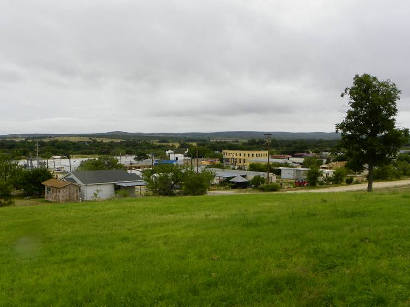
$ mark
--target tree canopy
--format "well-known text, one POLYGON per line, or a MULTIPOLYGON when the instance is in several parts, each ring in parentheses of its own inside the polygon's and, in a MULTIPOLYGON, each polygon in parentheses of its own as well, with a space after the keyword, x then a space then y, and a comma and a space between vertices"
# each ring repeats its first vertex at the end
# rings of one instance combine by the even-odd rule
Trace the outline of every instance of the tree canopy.
POLYGON ((101 156, 96 159, 91 159, 82 161, 78 168, 78 170, 101 170, 120 169, 124 169, 124 167, 115 157, 105 156, 101 156))
POLYGON ((400 91, 395 84, 389 80, 384 81, 380 81, 374 76, 367 74, 354 76, 352 87, 346 88, 341 97, 347 97, 349 107, 344 120, 340 123, 336 124, 336 131, 341 134, 341 144, 348 162, 348 167, 355 171, 362 171, 367 165, 368 173, 368 191, 372 191, 373 177, 374 167, 388 164, 393 159, 397 156, 400 147, 408 141, 409 133, 408 129, 401 129, 396 127, 397 102, 400 98, 400 91))

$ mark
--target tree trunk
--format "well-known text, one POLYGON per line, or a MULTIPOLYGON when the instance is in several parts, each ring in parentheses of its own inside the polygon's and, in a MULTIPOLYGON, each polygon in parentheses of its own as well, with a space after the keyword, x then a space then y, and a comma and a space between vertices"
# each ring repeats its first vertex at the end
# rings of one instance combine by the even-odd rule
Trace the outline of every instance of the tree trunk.
POLYGON ((368 185, 367 190, 368 192, 372 192, 373 190, 373 168, 374 170, 373 164, 369 163, 368 172, 368 185))

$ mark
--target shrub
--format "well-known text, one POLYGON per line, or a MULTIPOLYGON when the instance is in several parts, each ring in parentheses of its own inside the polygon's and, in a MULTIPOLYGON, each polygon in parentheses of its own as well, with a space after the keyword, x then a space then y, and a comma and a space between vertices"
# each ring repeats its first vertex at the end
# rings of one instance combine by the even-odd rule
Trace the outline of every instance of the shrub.
POLYGON ((345 168, 341 167, 341 168, 336 169, 334 173, 332 178, 332 182, 335 184, 341 184, 344 180, 347 174, 347 170, 345 168))
POLYGON ((208 171, 204 171, 200 173, 196 173, 188 169, 184 174, 183 183, 183 193, 186 195, 202 195, 206 194, 209 188, 214 177, 214 174, 208 171))
POLYGON ((279 191, 281 187, 280 186, 279 184, 275 183, 271 183, 269 184, 263 184, 258 187, 258 189, 264 192, 268 192, 279 191))
POLYGON ((317 168, 312 168, 308 171, 307 176, 307 180, 309 185, 312 186, 316 186, 318 184, 318 180, 321 175, 321 171, 317 168))
POLYGON ((385 165, 374 169, 374 179, 377 180, 384 180, 399 179, 401 175, 399 170, 395 167, 393 165, 389 164, 390 165, 385 165))
POLYGON ((353 177, 350 177, 346 178, 345 182, 347 183, 345 184, 352 184, 353 182, 353 177))
POLYGON ((396 166, 401 175, 406 176, 410 176, 410 162, 407 161, 402 158, 402 160, 398 160, 396 164, 396 166))
POLYGON ((12 196, 12 192, 13 188, 12 185, 4 181, 1 181, 0 184, 0 207, 5 206, 11 205, 13 203, 12 196))
POLYGON ((258 188, 261 185, 265 183, 265 178, 261 176, 257 175, 258 176, 254 176, 250 181, 251 186, 258 188))
POLYGON ((129 191, 125 189, 120 189, 116 191, 115 194, 117 198, 122 198, 129 197, 130 195, 129 191))

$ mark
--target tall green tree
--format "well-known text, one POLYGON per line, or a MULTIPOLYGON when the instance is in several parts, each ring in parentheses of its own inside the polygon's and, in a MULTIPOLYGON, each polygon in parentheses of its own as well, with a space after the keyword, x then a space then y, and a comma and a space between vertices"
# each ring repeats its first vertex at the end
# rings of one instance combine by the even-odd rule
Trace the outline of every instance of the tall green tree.
POLYGON ((24 191, 24 195, 29 196, 42 196, 44 193, 44 187, 41 183, 53 177, 49 170, 45 168, 36 168, 29 170, 24 170, 20 175, 16 182, 16 186, 24 191))
POLYGON ((397 106, 397 102, 400 98, 400 91, 395 84, 389 80, 384 81, 380 81, 374 76, 367 74, 354 76, 352 87, 346 88, 341 97, 347 97, 349 106, 344 120, 340 123, 336 124, 336 131, 341 134, 341 145, 345 152, 348 163, 348 167, 355 171, 362 171, 367 165, 368 173, 368 192, 372 191, 374 176, 374 167, 385 165, 396 157, 401 146, 407 142, 409 135, 409 129, 401 129, 396 127, 397 106))

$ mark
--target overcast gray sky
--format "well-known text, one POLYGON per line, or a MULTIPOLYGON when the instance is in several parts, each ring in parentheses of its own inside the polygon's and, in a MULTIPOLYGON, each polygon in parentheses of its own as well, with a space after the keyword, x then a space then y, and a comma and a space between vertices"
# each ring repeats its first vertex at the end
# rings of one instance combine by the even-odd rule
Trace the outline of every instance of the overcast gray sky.
POLYGON ((45 132, 60 133, 100 132, 118 130, 133 132, 166 132, 244 130, 281 131, 333 131, 335 123, 342 119, 346 104, 339 94, 350 84, 355 74, 367 72, 384 79, 392 79, 402 91, 398 121, 399 126, 410 127, 410 2, 405 0, 392 1, 366 0, 279 0, 147 0, 143 1, 110 0, 0 0, 0 134, 45 132))

